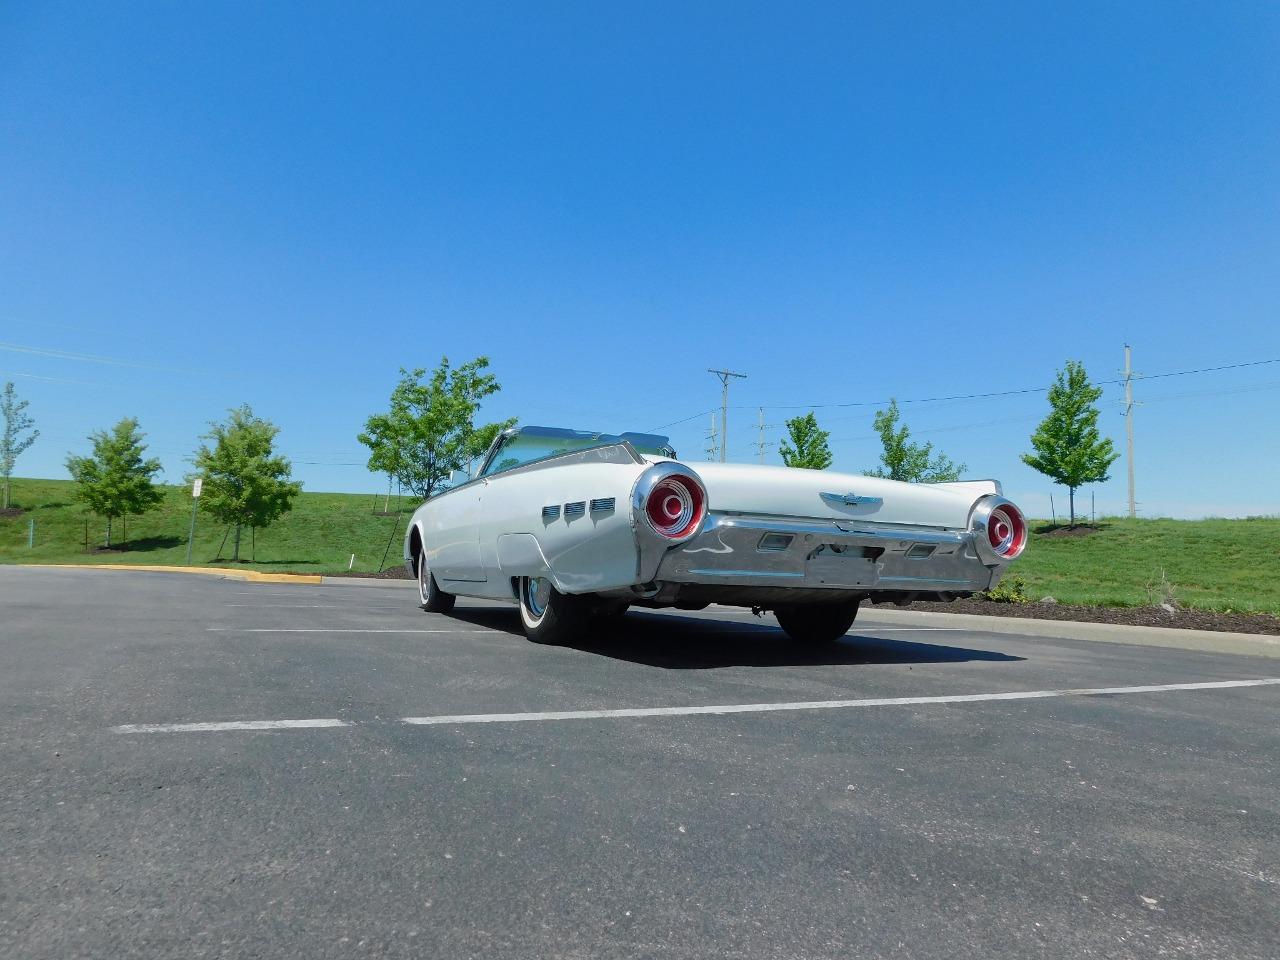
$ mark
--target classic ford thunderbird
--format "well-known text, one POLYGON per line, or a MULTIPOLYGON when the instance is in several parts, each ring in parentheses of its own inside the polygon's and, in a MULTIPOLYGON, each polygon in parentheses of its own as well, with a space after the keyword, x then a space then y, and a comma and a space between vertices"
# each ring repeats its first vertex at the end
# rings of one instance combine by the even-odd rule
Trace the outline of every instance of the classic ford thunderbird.
POLYGON ((1026 546, 1028 525, 995 481, 917 484, 823 471, 776 466, 680 462, 664 436, 631 433, 613 434, 525 426, 499 435, 474 478, 433 497, 416 509, 405 535, 404 558, 427 612, 448 612, 459 595, 518 603, 526 636, 539 642, 564 643, 587 629, 595 618, 617 615, 631 606, 701 609, 714 602, 772 611, 786 633, 800 642, 832 642, 849 631, 862 601, 949 600, 989 589, 1026 546))

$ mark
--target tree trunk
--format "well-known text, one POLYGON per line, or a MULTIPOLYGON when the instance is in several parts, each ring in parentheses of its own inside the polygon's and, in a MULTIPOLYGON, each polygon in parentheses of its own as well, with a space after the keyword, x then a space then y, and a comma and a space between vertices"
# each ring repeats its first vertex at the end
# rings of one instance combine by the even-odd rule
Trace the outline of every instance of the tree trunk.
POLYGON ((389 472, 388 477, 388 490, 384 500, 384 513, 389 512, 389 499, 391 494, 392 482, 392 476, 389 472))
POLYGON ((127 549, 127 544, 128 540, 127 533, 127 516, 122 516, 122 528, 123 526, 122 534, 121 549, 127 549))
POLYGON ((251 561, 256 563, 256 525, 251 528, 251 561))
POLYGON ((237 523, 235 526, 235 533, 233 549, 233 562, 239 562, 239 552, 241 537, 241 524, 237 523))
POLYGON ((1069 487, 1069 499, 1070 527, 1074 528, 1075 524, 1074 507, 1074 497, 1075 487, 1069 487))
POLYGON ((105 543, 106 548, 111 548, 112 519, 109 515, 107 518, 106 545, 105 543))
POLYGON ((4 483, 4 508, 7 509, 10 507, 10 479, 6 475, 4 483))

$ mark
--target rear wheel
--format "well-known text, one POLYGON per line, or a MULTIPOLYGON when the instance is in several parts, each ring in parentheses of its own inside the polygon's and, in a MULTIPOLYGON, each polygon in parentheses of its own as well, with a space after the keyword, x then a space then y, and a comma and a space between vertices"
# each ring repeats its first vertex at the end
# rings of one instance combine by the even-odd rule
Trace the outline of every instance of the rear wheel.
POLYGON ((520 580, 519 603, 523 627, 528 639, 535 642, 549 644, 564 644, 580 636, 590 622, 590 610, 582 598, 567 595, 559 592, 547 578, 533 577, 524 577, 520 580))
POLYGON ((448 613, 453 609, 456 599, 455 595, 444 592, 438 585, 426 562, 425 556, 420 554, 417 561, 418 573, 418 581, 421 605, 424 610, 428 612, 448 613))
POLYGON ((844 602, 845 603, 797 605, 777 607, 774 612, 779 625, 793 640, 807 644, 822 645, 836 642, 848 632, 856 618, 860 601, 844 602))

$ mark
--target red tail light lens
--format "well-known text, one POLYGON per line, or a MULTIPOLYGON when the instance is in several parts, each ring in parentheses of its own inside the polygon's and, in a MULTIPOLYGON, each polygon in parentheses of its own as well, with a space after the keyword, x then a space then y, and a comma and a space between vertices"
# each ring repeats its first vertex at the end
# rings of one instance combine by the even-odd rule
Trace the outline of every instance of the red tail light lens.
POLYGON ((674 474, 661 479, 651 490, 645 505, 645 510, 649 523, 658 534, 671 539, 679 539, 694 531, 701 522, 705 511, 705 494, 700 484, 692 478, 679 474, 674 474))
POLYGON ((991 547, 999 556, 1010 560, 1016 558, 1024 549, 1027 537, 1027 530, 1025 520, 1020 511, 1011 504, 1006 503, 992 509, 986 525, 986 533, 991 547))

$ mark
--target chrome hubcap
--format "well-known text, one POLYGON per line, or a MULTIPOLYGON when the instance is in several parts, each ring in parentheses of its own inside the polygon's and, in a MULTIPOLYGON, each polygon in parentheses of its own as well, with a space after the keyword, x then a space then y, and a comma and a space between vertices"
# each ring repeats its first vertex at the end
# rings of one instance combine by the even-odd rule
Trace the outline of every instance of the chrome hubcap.
POLYGON ((544 578, 528 578, 526 589, 526 603, 532 616, 536 618, 541 618, 550 599, 551 585, 550 581, 544 578))

